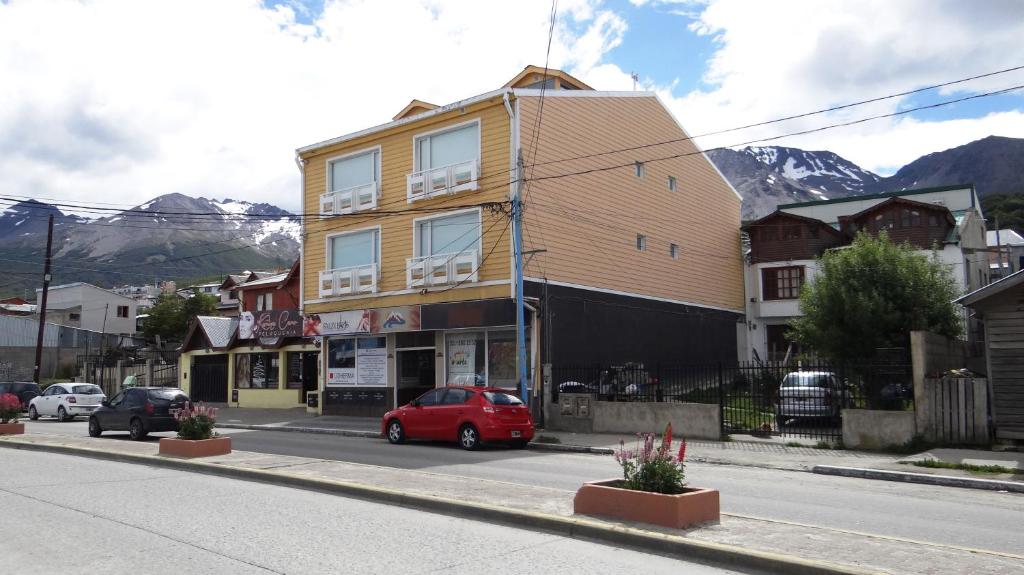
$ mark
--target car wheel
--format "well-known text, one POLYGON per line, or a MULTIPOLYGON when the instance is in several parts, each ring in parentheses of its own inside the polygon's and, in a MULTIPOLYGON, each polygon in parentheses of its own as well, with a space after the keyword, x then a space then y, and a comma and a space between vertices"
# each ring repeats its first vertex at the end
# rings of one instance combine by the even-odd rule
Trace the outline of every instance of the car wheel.
POLYGON ((38 420, 39 416, 38 412, 35 406, 31 405, 29 408, 29 419, 33 421, 38 420))
POLYGON ((404 430, 401 423, 396 419, 392 419, 387 426, 387 438, 390 443, 395 444, 399 444, 404 443, 405 439, 404 430))
POLYGON ((144 440, 147 434, 140 418, 136 418, 131 420, 129 428, 129 435, 131 440, 138 441, 144 440))
POLYGON ((473 425, 465 424, 459 431, 459 443, 462 448, 466 450, 473 450, 477 449, 480 443, 479 433, 473 425))
POLYGON ((58 421, 65 422, 70 420, 70 419, 63 405, 58 408, 57 417, 58 421))
POLYGON ((96 417, 90 417, 88 425, 88 432, 91 437, 100 437, 103 431, 96 417))

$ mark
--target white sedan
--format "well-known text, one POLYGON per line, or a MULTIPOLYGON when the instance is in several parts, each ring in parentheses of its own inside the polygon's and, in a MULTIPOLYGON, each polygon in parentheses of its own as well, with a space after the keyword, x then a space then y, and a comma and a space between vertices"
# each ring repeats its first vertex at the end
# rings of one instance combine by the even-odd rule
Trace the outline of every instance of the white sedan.
POLYGON ((55 416, 60 421, 69 421, 78 415, 88 415, 94 412, 106 398, 100 387, 89 383, 60 383, 50 385, 43 393, 32 399, 29 405, 29 419, 35 420, 42 416, 55 416))

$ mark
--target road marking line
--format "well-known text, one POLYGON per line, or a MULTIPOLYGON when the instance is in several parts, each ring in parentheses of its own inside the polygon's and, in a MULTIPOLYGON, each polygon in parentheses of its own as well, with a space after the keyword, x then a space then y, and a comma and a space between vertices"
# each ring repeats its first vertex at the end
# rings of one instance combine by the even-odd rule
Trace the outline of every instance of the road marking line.
POLYGON ((722 516, 796 526, 801 527, 826 530, 847 534, 927 546, 948 549, 958 551, 991 555, 1024 561, 1024 556, 1004 552, 930 542, 906 538, 869 533, 845 529, 760 517, 733 513, 721 512, 722 516))

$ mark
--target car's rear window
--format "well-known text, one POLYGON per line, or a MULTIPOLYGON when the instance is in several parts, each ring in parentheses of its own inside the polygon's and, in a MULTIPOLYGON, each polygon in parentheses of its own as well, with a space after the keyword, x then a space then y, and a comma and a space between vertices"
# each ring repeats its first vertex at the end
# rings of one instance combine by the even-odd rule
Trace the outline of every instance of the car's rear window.
POLYGON ((166 389, 154 389, 148 390, 149 398, 154 399, 171 400, 180 395, 184 395, 184 390, 173 388, 168 388, 166 389))
POLYGON ((524 403, 517 397, 508 393, 496 392, 484 392, 483 395, 492 405, 521 405, 524 403))
POLYGON ((102 390, 98 386, 94 385, 76 385, 72 387, 72 394, 91 395, 102 395, 102 390))
POLYGON ((783 387, 827 387, 830 375, 824 374, 799 373, 790 373, 784 378, 783 387))

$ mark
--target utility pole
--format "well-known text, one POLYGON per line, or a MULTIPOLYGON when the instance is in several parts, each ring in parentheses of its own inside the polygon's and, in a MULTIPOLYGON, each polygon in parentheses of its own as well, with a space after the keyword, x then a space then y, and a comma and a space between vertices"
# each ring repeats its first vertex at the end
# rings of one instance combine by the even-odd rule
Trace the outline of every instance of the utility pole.
POLYGON ((44 269, 42 294, 39 303, 39 321, 35 357, 33 381, 38 384, 40 381, 42 354, 42 350, 45 330, 45 322, 47 307, 48 289, 51 278, 51 257, 53 233, 53 214, 51 213, 48 218, 48 231, 44 269))
POLYGON ((521 399, 530 408, 527 372, 527 359, 525 337, 525 319, 523 267, 524 263, 522 239, 522 218, 523 206, 521 198, 521 193, 523 188, 521 158, 520 159, 519 172, 520 176, 512 201, 512 216, 515 270, 516 342, 516 362, 521 399))

